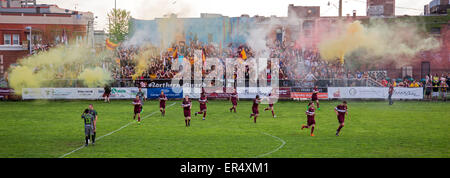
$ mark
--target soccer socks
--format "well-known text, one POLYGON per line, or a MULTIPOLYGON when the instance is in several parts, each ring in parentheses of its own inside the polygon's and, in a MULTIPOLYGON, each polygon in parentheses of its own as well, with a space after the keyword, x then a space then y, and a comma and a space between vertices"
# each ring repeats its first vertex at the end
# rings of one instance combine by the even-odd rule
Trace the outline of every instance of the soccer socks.
POLYGON ((206 112, 203 112, 203 118, 207 117, 206 116, 206 112))
POLYGON ((311 127, 311 135, 313 135, 314 129, 316 127, 311 127))
POLYGON ((255 116, 254 119, 254 123, 256 123, 257 116, 255 116))
POLYGON ((92 143, 95 143, 96 132, 93 132, 95 133, 91 136, 92 140, 92 143))
POLYGON ((336 135, 338 135, 340 131, 344 126, 340 125, 337 130, 336 135))
POLYGON ((272 113, 273 118, 275 115, 273 110, 272 113))
POLYGON ((140 116, 138 116, 138 122, 140 122, 140 116))
POLYGON ((88 144, 89 136, 86 136, 85 139, 85 144, 87 147, 88 144))
POLYGON ((186 128, 188 126, 188 122, 185 118, 185 122, 186 128))

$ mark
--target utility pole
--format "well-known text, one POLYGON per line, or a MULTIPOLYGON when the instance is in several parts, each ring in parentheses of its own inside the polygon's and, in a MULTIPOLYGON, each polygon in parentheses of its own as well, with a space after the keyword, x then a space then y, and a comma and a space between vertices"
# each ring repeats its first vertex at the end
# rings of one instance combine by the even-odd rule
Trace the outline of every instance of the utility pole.
POLYGON ((342 0, 339 0, 339 17, 342 17, 342 0))

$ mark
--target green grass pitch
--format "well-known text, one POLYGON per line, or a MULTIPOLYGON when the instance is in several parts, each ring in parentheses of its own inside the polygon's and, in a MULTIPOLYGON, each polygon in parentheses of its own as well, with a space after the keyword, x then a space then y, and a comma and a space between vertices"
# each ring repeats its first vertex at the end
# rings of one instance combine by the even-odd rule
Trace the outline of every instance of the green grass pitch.
POLYGON ((276 118, 272 118, 270 111, 262 111, 268 105, 259 105, 260 115, 255 125, 250 117, 251 101, 239 101, 236 113, 230 113, 229 109, 231 105, 229 101, 209 101, 207 117, 204 122, 201 116, 193 116, 199 109, 198 101, 193 101, 191 127, 186 128, 180 101, 167 101, 166 117, 161 117, 158 101, 147 101, 144 106, 142 125, 138 125, 132 118, 133 107, 130 101, 114 101, 108 104, 101 101, 46 101, 0 102, 0 157, 5 158, 48 158, 109 157, 122 158, 126 157, 189 158, 217 157, 234 158, 274 157, 279 158, 289 157, 300 158, 336 157, 340 158, 357 157, 369 158, 382 157, 402 158, 407 157, 450 157, 450 103, 440 102, 396 101, 391 107, 384 101, 349 101, 349 115, 339 137, 335 136, 338 123, 333 109, 340 101, 321 101, 321 110, 316 112, 316 122, 315 137, 309 136, 310 129, 300 130, 301 125, 306 123, 305 111, 307 102, 281 101, 275 104, 276 118), (95 146, 84 147, 84 130, 83 121, 80 117, 81 113, 92 102, 99 115, 97 126, 97 141, 95 146))

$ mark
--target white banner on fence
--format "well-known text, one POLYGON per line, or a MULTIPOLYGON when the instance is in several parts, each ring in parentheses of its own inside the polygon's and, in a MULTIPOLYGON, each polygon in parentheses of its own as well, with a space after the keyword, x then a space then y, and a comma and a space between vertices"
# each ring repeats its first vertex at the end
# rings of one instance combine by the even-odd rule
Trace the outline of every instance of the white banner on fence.
MULTIPOLYGON (((389 88, 387 87, 328 87, 328 97, 332 99, 333 98, 346 98, 350 99, 354 98, 367 99, 384 99, 388 98, 388 94, 389 88)), ((395 99, 423 99, 423 88, 409 88, 395 87, 394 92, 392 98, 395 99)))
MULTIPOLYGON (((103 98, 104 90, 103 88, 24 88, 22 91, 22 98, 26 100, 27 99, 99 99, 103 98)), ((111 88, 111 92, 110 99, 130 99, 135 98, 137 91, 138 93, 138 88, 111 88)), ((146 96, 147 89, 143 88, 142 90, 146 96)))
MULTIPOLYGON (((248 99, 255 98, 257 94, 258 95, 262 96, 266 96, 272 91, 272 87, 237 87, 236 90, 238 94, 238 97, 244 99, 248 99)), ((187 94, 191 98, 200 98, 201 88, 197 88, 183 87, 183 96, 184 98, 187 94)), ((216 92, 223 92, 223 90, 220 90, 216 92)))

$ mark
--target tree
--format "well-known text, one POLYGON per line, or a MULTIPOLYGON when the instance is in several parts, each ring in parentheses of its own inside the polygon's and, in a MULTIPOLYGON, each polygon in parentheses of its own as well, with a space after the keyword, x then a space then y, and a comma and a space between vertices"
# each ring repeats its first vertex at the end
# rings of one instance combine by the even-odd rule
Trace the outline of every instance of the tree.
POLYGON ((107 17, 109 22, 107 32, 108 30, 110 40, 113 42, 118 43, 124 41, 129 31, 129 25, 131 17, 130 12, 123 9, 115 9, 115 8, 108 12, 107 17))

